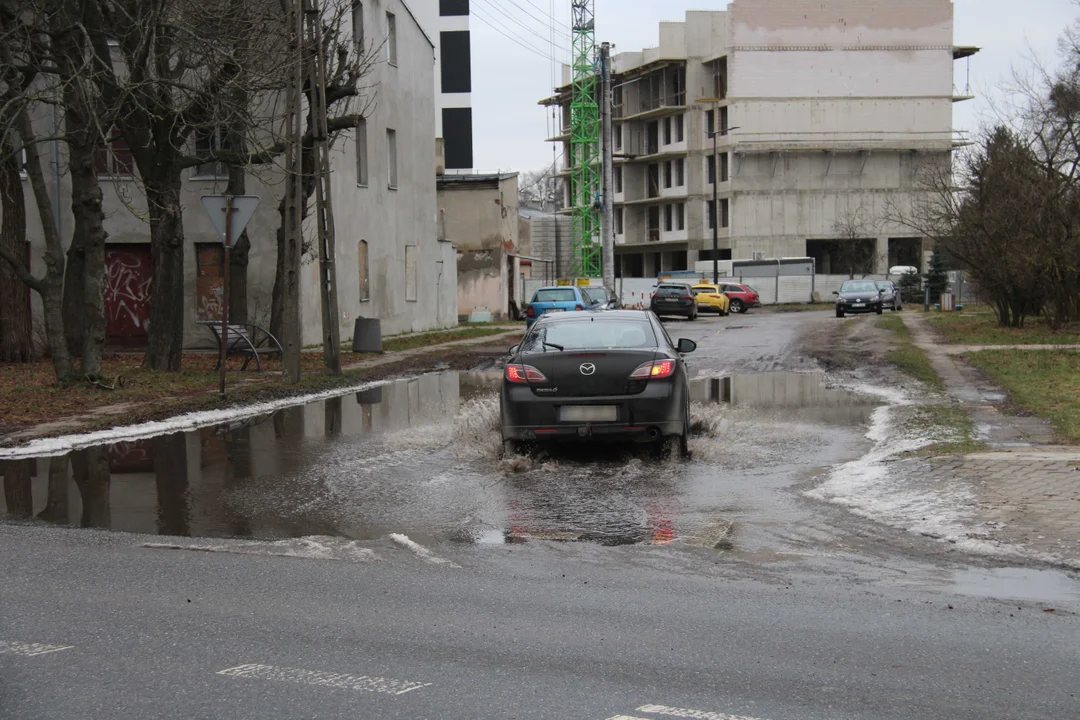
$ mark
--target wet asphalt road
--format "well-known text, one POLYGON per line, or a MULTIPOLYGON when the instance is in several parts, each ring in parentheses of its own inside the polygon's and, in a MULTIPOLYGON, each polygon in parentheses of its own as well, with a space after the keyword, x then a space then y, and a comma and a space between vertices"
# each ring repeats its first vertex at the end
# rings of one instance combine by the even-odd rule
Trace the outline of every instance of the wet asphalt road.
MULTIPOLYGON (((741 717, 775 720, 830 718, 1061 718, 1078 716, 1080 585, 1059 574, 1035 570, 998 570, 922 539, 905 537, 801 496, 825 467, 860 456, 871 401, 823 386, 798 352, 799 336, 834 320, 826 314, 752 314, 668 325, 671 336, 696 339, 694 461, 656 461, 625 450, 542 458, 500 458, 494 441, 490 377, 444 375, 286 413, 241 427, 180 435, 151 446, 110 449, 111 484, 103 493, 71 492, 62 505, 69 523, 125 532, 0 525, 0 718, 586 718, 741 717)), ((51 461, 41 460, 36 477, 46 483, 51 461)), ((42 484, 35 496, 60 501, 42 484)))

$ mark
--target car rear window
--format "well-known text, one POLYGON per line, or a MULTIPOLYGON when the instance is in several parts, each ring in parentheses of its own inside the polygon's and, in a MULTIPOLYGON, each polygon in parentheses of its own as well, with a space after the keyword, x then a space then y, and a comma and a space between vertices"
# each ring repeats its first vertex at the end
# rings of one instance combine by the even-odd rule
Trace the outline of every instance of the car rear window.
POLYGON ((534 303, 539 302, 543 303, 550 302, 575 302, 577 299, 573 288, 553 288, 551 289, 541 289, 537 291, 533 301, 534 303))
POLYGON ((688 288, 677 286, 659 286, 655 293, 658 296, 663 296, 667 297, 684 295, 688 293, 688 288))
POLYGON ((588 322, 558 322, 538 326, 523 342, 523 350, 531 352, 553 351, 551 344, 560 346, 565 350, 598 349, 619 349, 652 348, 658 346, 650 323, 632 320, 619 320, 595 318, 588 322))
POLYGON ((582 289, 583 294, 590 300, 595 302, 606 303, 608 300, 608 296, 606 290, 602 288, 591 287, 587 289, 582 289))

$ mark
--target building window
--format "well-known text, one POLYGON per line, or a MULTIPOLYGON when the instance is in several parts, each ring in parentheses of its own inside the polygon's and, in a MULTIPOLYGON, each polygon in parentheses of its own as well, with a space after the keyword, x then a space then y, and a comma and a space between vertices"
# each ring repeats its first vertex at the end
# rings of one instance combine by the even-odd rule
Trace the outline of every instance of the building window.
POLYGON ((620 152, 623 148, 623 127, 621 123, 613 129, 614 145, 614 149, 620 152))
POLYGON ((396 135, 396 130, 391 129, 387 129, 387 151, 388 173, 388 188, 396 189, 398 185, 397 150, 396 135))
POLYGON ((664 164, 664 188, 672 188, 672 162, 667 160, 664 164))
POLYGON ((442 31, 440 35, 440 57, 441 87, 443 93, 471 93, 471 35, 469 31, 442 31))
POLYGON ((685 203, 680 203, 675 206, 675 220, 676 230, 681 231, 685 230, 685 203))
POLYGON ((674 220, 673 218, 674 214, 673 205, 668 204, 664 206, 664 230, 667 232, 671 232, 674 227, 674 220))
POLYGON ((360 186, 368 186, 369 158, 367 128, 366 120, 361 119, 356 127, 356 140, 355 144, 357 183, 360 186))
POLYGON ((613 176, 614 192, 618 194, 623 192, 623 166, 616 166, 613 171, 613 176))
POLYGON ((706 184, 712 184, 715 182, 716 174, 715 156, 711 154, 705 157, 706 173, 706 184))
POLYGON ((729 227, 729 200, 727 199, 720 200, 721 227, 725 228, 729 227))
POLYGON ((358 55, 363 56, 365 52, 364 19, 363 14, 363 3, 358 0, 353 0, 352 7, 352 28, 354 48, 358 55))
POLYGON ((705 117, 706 133, 710 135, 713 134, 715 126, 715 116, 713 110, 709 110, 705 112, 705 117))
POLYGON ((369 265, 368 244, 366 240, 359 240, 357 248, 357 256, 359 283, 358 297, 361 302, 370 300, 369 275, 369 265))
POLYGON ((439 4, 440 10, 440 16, 446 17, 449 16, 467 16, 469 13, 469 0, 440 0, 439 4))
POLYGON ((397 66, 397 46, 396 23, 396 16, 392 13, 386 12, 387 26, 387 31, 386 50, 388 63, 397 66))
POLYGON ((614 230, 616 235, 624 235, 624 209, 620 207, 615 209, 614 214, 614 230))
MULTIPOLYGON (((110 133, 108 143, 103 147, 95 148, 94 159, 96 173, 100 176, 134 176, 134 160, 130 149, 118 130, 114 129, 110 133)), ((20 164, 20 169, 24 168, 25 154, 23 149, 20 164)))
POLYGON ((682 157, 675 161, 675 183, 676 187, 681 187, 685 186, 685 161, 682 157))
POLYGON ((418 246, 414 245, 405 245, 405 267, 406 301, 415 302, 418 298, 417 261, 418 246))
MULTIPOLYGON (((200 155, 227 150, 227 144, 226 139, 227 129, 223 127, 209 130, 197 130, 195 136, 196 154, 200 155)), ((193 178, 208 179, 228 179, 228 166, 221 162, 208 162, 199 164, 196 168, 193 178)))
POLYGON ((706 202, 707 229, 712 230, 716 228, 715 220, 715 206, 714 201, 710 200, 706 202))
POLYGON ((729 124, 728 120, 729 118, 728 107, 720 108, 720 131, 721 135, 726 135, 728 132, 729 124))
POLYGON ((668 117, 664 119, 663 128, 664 144, 668 145, 672 144, 672 117, 668 117))
POLYGON ((729 179, 729 156, 727 152, 720 155, 720 176, 721 182, 727 182, 729 179))
POLYGON ((680 114, 674 118, 675 126, 675 142, 680 143, 684 141, 685 137, 684 116, 680 114))

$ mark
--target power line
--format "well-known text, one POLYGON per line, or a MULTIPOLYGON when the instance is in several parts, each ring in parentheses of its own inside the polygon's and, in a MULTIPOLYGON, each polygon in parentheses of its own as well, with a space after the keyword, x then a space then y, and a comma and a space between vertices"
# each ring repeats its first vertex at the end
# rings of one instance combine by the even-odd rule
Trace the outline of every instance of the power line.
POLYGON ((500 7, 488 1, 488 5, 500 15, 509 20, 541 40, 545 43, 550 43, 558 49, 564 52, 569 52, 568 48, 553 43, 549 37, 545 37, 535 29, 517 18, 516 16, 506 11, 505 7, 500 7))
POLYGON ((545 11, 532 0, 522 0, 534 8, 551 21, 549 22, 545 21, 545 24, 552 24, 552 23, 560 25, 568 31, 571 29, 570 26, 557 19, 550 11, 545 11))
POLYGON ((473 14, 480 20, 498 33, 520 45, 522 48, 526 49, 543 58, 555 62, 554 58, 549 54, 537 49, 511 30, 500 23, 500 27, 496 26, 497 20, 492 19, 490 20, 480 14, 480 8, 474 3, 472 9, 473 14))
MULTIPOLYGON (((518 8, 529 17, 545 26, 550 26, 557 21, 542 11, 539 11, 546 17, 540 18, 533 14, 527 9, 514 0, 508 0, 506 1, 518 8)), ((535 5, 531 5, 538 10, 535 5)), ((565 26, 569 30, 569 26, 565 26)))

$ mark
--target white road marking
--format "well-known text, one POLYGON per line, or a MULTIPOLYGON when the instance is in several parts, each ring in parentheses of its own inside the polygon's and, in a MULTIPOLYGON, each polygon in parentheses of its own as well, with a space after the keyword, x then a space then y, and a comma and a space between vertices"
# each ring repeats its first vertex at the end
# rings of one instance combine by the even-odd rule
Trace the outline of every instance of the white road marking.
POLYGON ((727 714, 696 710, 669 707, 657 705, 646 705, 636 708, 637 712, 680 718, 690 718, 694 720, 760 720, 762 719, 745 716, 735 716, 727 714))
POLYGON ((0 655, 7 654, 11 654, 26 657, 31 657, 56 652, 73 648, 74 646, 51 645, 47 644, 0 640, 0 655))
POLYGON ((608 720, 649 720, 647 719, 634 716, 622 715, 617 715, 607 719, 608 720))
POLYGON ((296 669, 257 664, 248 664, 222 670, 218 674, 232 677, 289 682, 335 688, 400 695, 431 685, 430 683, 397 680, 388 678, 365 676, 357 676, 348 674, 296 669))
POLYGON ((413 541, 404 534, 393 533, 389 536, 392 541, 410 550, 419 557, 429 562, 437 564, 445 564, 455 568, 460 568, 460 566, 453 562, 436 556, 424 547, 413 541))

